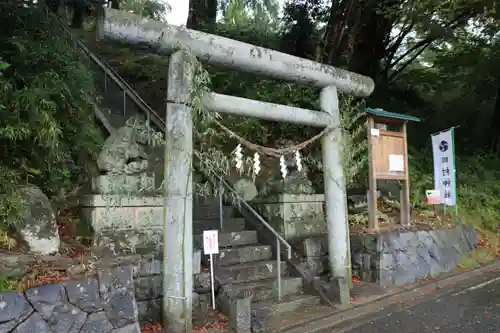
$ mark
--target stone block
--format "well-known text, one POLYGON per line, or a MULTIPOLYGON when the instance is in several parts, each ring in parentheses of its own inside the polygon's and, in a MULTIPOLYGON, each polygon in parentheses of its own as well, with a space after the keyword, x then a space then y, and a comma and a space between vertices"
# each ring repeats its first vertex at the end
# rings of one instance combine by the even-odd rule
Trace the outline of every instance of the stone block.
POLYGON ((25 293, 11 292, 0 293, 0 333, 9 332, 24 333, 31 332, 42 333, 46 332, 71 333, 92 333, 96 332, 111 333, 140 333, 140 328, 138 322, 138 308, 132 287, 133 271, 132 266, 127 266, 99 270, 98 279, 92 278, 67 281, 61 284, 50 284, 28 289, 25 293))
POLYGON ((212 300, 211 293, 207 293, 203 294, 199 294, 199 310, 202 312, 204 312, 212 308, 212 300))
POLYGON ((161 248, 162 241, 164 197, 127 196, 106 194, 107 195, 91 195, 85 196, 81 202, 83 218, 89 221, 93 228, 95 233, 93 244, 93 250, 100 255, 107 254, 111 255, 137 253, 149 253, 157 251, 161 248))
POLYGON ((17 292, 4 292, 0 294, 0 332, 10 332, 29 317, 34 311, 32 306, 24 296, 23 293, 17 292))
POLYGON ((129 193, 133 194, 142 193, 153 193, 159 190, 155 188, 155 173, 145 173, 138 175, 129 175, 125 174, 111 175, 100 175, 93 178, 92 185, 92 193, 99 194, 124 194, 129 193))
POLYGON ((251 333, 251 321, 252 317, 251 306, 251 302, 250 298, 233 298, 231 302, 228 320, 229 320, 229 326, 232 331, 236 333, 251 333))
POLYGON ((110 321, 114 328, 121 328, 129 326, 134 324, 138 322, 138 310, 137 306, 133 292, 124 288, 120 288, 120 289, 112 291, 109 295, 106 307, 106 315, 109 321, 110 321))
POLYGON ((327 297, 330 299, 335 300, 341 304, 341 305, 346 304, 350 304, 350 296, 348 292, 347 293, 344 291, 349 290, 348 286, 349 282, 345 279, 341 277, 334 277, 330 279, 329 284, 330 288, 327 291, 327 297))
MULTIPOLYGON (((205 273, 195 274, 194 277, 193 290, 198 293, 202 294, 211 292, 211 280, 210 273, 208 272, 203 272, 205 273)), ((217 288, 217 281, 215 281, 216 285, 216 290, 217 288)))
MULTIPOLYGON (((261 262, 257 262, 239 265, 229 266, 223 266, 216 269, 216 278, 221 285, 232 283, 246 282, 270 278, 275 278, 277 275, 277 271, 278 267, 276 261, 265 261, 261 262)), ((285 262, 280 262, 282 276, 286 274, 287 267, 285 262)))
MULTIPOLYGON (((269 260, 272 258, 272 249, 270 245, 252 245, 250 246, 231 248, 221 249, 218 256, 215 259, 216 265, 228 265, 235 264, 258 261, 269 260)), ((206 255, 205 258, 209 258, 206 255)))
POLYGON ((197 274, 201 273, 201 267, 202 255, 200 250, 194 250, 193 253, 193 274, 197 274))
POLYGON ((163 292, 162 288, 163 282, 163 275, 154 275, 156 276, 142 277, 138 278, 134 281, 135 287, 135 296, 137 301, 143 301, 158 298, 163 296, 163 292))
POLYGON ((360 270, 359 274, 359 278, 364 281, 372 281, 372 270, 370 269, 363 269, 365 270, 360 270))
POLYGON ((353 268, 360 269, 363 265, 363 253, 361 252, 353 252, 351 256, 352 266, 353 268))
POLYGON ((99 282, 99 290, 101 295, 104 300, 106 300, 109 293, 115 290, 122 289, 122 288, 133 292, 134 284, 134 270, 132 266, 119 266, 117 267, 102 267, 97 270, 97 274, 99 282))
MULTIPOLYGON (((411 283, 417 280, 453 271, 463 255, 469 253, 475 245, 474 228, 466 225, 462 225, 454 228, 427 231, 423 230, 414 232, 385 232, 381 234, 375 235, 377 252, 373 252, 375 246, 367 246, 366 235, 363 241, 365 246, 358 247, 352 254, 352 262, 353 268, 366 267, 368 253, 371 258, 372 280, 385 287, 393 285, 403 285, 411 283)), ((364 276, 363 269, 359 269, 359 273, 364 280, 368 275, 364 276)))
POLYGON ((100 297, 98 280, 94 278, 86 278, 79 280, 72 280, 64 282, 63 286, 64 285, 69 302, 74 305, 86 312, 96 312, 104 310, 104 305, 100 297))
POLYGON ((324 195, 320 194, 283 194, 259 200, 257 204, 264 218, 272 224, 273 228, 280 232, 285 239, 304 238, 319 235, 326 231, 326 225, 324 211, 324 195))
POLYGON ((161 322, 162 298, 157 298, 159 299, 155 299, 144 301, 137 301, 138 313, 138 319, 140 324, 156 323, 161 322))
POLYGON ((53 332, 48 325, 38 313, 34 312, 23 322, 12 331, 12 333, 51 333, 53 332))
POLYGON ((110 333, 113 329, 112 325, 106 316, 105 312, 98 312, 89 314, 85 323, 81 328, 80 333, 94 333, 98 332, 101 333, 110 333))
MULTIPOLYGON (((221 221, 217 218, 213 219, 199 220, 193 220, 193 233, 198 234, 202 234, 204 230, 218 230, 222 233, 227 233, 243 231, 245 229, 246 223, 245 218, 231 218, 225 218, 222 222, 221 226, 221 221)), ((202 242, 201 245, 202 248, 202 242)))
POLYGON ((328 254, 328 236, 318 236, 316 237, 310 237, 303 240, 303 251, 306 257, 320 257, 324 256, 328 254))
MULTIPOLYGON (((232 232, 224 233, 219 233, 219 247, 222 248, 231 247, 235 247, 254 244, 258 243, 257 232, 253 230, 245 230, 241 231, 232 232)), ((203 241, 202 234, 193 236, 193 247, 196 249, 203 249, 203 241)))
MULTIPOLYGON (((26 297, 32 305, 36 312, 50 328, 54 332, 71 332, 78 333, 86 321, 87 314, 80 309, 67 302, 64 286, 57 284, 52 285, 45 285, 35 288, 29 289, 26 293, 26 297)), ((36 319, 37 323, 40 320, 36 319)))
POLYGON ((144 258, 144 259, 140 261, 139 267, 139 271, 138 275, 141 277, 155 275, 160 275, 162 272, 162 261, 156 258, 152 257, 148 258, 144 258))

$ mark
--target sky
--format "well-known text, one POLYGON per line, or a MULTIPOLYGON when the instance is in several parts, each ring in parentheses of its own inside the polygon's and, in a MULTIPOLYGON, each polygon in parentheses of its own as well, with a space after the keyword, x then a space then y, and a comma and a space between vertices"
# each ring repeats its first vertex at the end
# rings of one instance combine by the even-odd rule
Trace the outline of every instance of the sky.
MULTIPOLYGON (((170 12, 166 14, 166 20, 169 24, 179 26, 185 26, 187 22, 188 15, 189 9, 189 0, 162 0, 168 3, 171 8, 170 12)), ((285 0, 278 0, 278 2, 281 5, 285 3, 285 0)))

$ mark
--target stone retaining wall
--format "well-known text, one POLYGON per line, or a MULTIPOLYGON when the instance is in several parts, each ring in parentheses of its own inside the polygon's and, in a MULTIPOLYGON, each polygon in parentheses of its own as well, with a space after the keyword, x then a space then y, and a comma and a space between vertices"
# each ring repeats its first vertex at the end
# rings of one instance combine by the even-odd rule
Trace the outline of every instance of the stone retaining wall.
MULTIPOLYGON (((453 271, 463 256, 469 253, 475 248, 477 241, 475 229, 471 226, 464 224, 450 229, 426 230, 389 231, 376 234, 351 234, 351 254, 353 274, 368 282, 375 282, 384 287, 391 286, 399 286, 412 283, 420 279, 437 276, 441 274, 453 271)), ((303 270, 313 277, 328 274, 328 245, 326 236, 308 238, 302 241, 300 251, 305 255, 302 264, 303 270)))
POLYGON ((469 254, 476 246, 477 241, 475 229, 471 226, 463 224, 450 229, 426 230, 399 232, 395 231, 373 235, 358 235, 351 238, 351 246, 353 271, 363 280, 376 282, 381 286, 399 286, 412 283, 418 280, 436 276, 453 271, 463 256, 469 254))
MULTIPOLYGON (((32 288, 24 292, 9 291, 0 293, 0 332, 23 333, 27 332, 48 333, 140 333, 140 324, 160 322, 162 295, 161 260, 149 257, 121 259, 119 264, 110 262, 102 263, 95 275, 66 281, 60 283, 32 288)), ((195 274, 195 295, 193 295, 193 308, 202 310, 210 305, 210 273, 195 274)))

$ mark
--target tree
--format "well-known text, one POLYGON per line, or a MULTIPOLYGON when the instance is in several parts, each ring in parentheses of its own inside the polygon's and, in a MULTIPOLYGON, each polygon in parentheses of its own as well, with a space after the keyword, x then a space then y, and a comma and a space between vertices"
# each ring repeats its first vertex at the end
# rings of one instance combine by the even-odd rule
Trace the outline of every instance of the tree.
POLYGON ((91 173, 94 158, 103 142, 103 134, 94 119, 94 107, 97 102, 92 76, 71 41, 58 36, 64 36, 51 19, 34 8, 25 8, 18 6, 0 12, 1 26, 3 33, 0 37, 0 47, 2 51, 0 70, 0 191, 4 194, 0 198, 0 225, 15 224, 20 203, 19 190, 23 185, 32 184, 39 186, 54 199, 59 198, 64 201, 67 195, 87 181, 86 176, 91 173))
POLYGON ((199 29, 200 27, 213 25, 216 22, 218 5, 217 0, 189 0, 189 13, 188 18, 187 27, 191 29, 199 29))

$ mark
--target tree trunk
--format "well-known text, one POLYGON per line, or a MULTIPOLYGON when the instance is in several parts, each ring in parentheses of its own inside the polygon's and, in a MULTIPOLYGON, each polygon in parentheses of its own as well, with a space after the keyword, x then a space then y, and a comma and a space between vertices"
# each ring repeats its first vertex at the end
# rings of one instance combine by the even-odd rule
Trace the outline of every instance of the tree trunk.
POLYGON ((500 132, 498 131, 498 127, 500 123, 500 76, 497 80, 497 93, 496 97, 495 104, 489 130, 490 136, 490 140, 491 148, 492 152, 497 154, 500 153, 500 132))
POLYGON ((47 2, 48 4, 49 9, 55 13, 58 13, 59 8, 61 5, 61 0, 51 0, 47 2))
POLYGON ((189 13, 188 18, 187 27, 191 29, 196 29, 203 25, 207 25, 215 24, 216 20, 217 12, 217 0, 189 0, 189 13))
POLYGON ((74 5, 74 11, 72 19, 71 27, 73 28, 80 29, 83 27, 84 15, 86 7, 86 1, 84 0, 75 0, 74 5))

